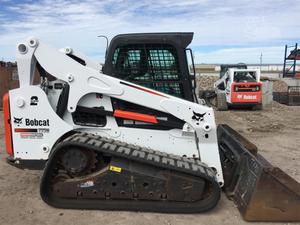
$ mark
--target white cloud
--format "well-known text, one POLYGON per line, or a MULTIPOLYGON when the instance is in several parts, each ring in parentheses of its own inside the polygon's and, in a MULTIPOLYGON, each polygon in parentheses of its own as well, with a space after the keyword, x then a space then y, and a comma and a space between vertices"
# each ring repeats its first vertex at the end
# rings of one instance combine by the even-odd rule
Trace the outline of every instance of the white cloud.
MULTIPOLYGON (((241 46, 244 50, 248 46, 265 46, 265 55, 273 48, 267 46, 282 46, 290 40, 294 40, 300 37, 299 20, 300 2, 290 0, 285 1, 275 0, 241 0, 237 2, 233 0, 216 1, 204 0, 163 0, 159 1, 149 0, 132 1, 118 0, 107 0, 103 1, 93 0, 80 1, 76 0, 42 0, 16 4, 6 3, 2 2, 0 13, 0 56, 8 60, 14 59, 14 47, 17 42, 30 36, 35 36, 59 48, 67 45, 76 48, 97 59, 102 58, 105 51, 105 41, 96 37, 100 34, 106 35, 110 38, 119 33, 144 32, 191 31, 195 32, 192 47, 197 47, 197 55, 201 55, 201 46, 212 46, 220 48, 219 52, 227 51, 229 46, 241 46)), ((228 60, 227 56, 223 59, 220 52, 220 58, 215 60, 228 60)), ((259 48, 251 48, 253 53, 259 48)), ((274 58, 269 58, 277 61, 280 57, 274 58)), ((252 60, 257 59, 252 56, 252 60)))

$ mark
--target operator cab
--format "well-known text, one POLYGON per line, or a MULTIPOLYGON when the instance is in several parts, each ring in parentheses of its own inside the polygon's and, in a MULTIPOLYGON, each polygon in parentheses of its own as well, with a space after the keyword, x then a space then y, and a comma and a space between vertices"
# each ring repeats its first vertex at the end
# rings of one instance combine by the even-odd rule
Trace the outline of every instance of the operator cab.
POLYGON ((239 82, 256 82, 256 72, 254 71, 235 71, 233 75, 233 81, 238 83, 239 82))
POLYGON ((248 91, 259 91, 261 86, 260 79, 260 71, 258 70, 246 69, 241 69, 231 68, 227 70, 227 71, 220 80, 220 81, 215 83, 215 88, 219 89, 220 90, 227 90, 229 93, 232 88, 236 91, 240 89, 244 89, 248 91))
POLYGON ((247 65, 244 63, 239 63, 235 64, 224 64, 220 65, 220 78, 222 78, 228 70, 228 69, 232 68, 241 69, 247 69, 247 65))
POLYGON ((105 62, 103 69, 103 73, 120 79, 125 80, 162 92, 191 101, 196 101, 195 90, 196 85, 193 59, 191 49, 186 47, 191 43, 193 37, 193 33, 140 33, 138 34, 121 34, 114 37, 111 41, 107 50, 105 62), (190 58, 193 70, 193 75, 190 75, 188 58, 190 58))

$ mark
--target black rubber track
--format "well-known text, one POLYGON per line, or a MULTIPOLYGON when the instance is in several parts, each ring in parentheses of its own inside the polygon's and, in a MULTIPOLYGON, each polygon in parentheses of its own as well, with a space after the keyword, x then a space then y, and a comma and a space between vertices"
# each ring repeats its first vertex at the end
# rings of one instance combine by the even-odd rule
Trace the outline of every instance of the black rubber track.
POLYGON ((136 211, 143 211, 167 213, 195 213, 204 212, 210 210, 216 206, 220 198, 220 194, 221 190, 215 176, 214 172, 208 167, 199 161, 161 152, 143 148, 95 135, 84 133, 76 133, 55 146, 46 165, 41 181, 40 192, 42 199, 48 204, 54 207, 60 208, 81 209, 119 210, 136 211), (132 199, 128 200, 97 199, 93 200, 89 199, 75 199, 59 198, 53 195, 51 189, 52 183, 52 174, 55 164, 57 153, 64 149, 75 146, 115 156, 122 157, 132 160, 150 165, 184 173, 198 177, 205 180, 207 189, 206 197, 198 201, 190 202, 180 202, 164 200, 159 201, 141 200, 132 199))

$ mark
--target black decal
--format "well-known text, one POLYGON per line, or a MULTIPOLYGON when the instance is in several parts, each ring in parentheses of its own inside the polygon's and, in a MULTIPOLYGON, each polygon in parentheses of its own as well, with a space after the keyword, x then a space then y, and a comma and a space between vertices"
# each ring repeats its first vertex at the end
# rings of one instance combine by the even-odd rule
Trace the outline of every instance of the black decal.
POLYGON ((17 124, 18 127, 21 123, 22 125, 22 119, 24 118, 18 118, 14 117, 14 123, 17 124))
POLYGON ((32 96, 30 101, 30 105, 34 106, 38 104, 38 97, 36 96, 32 96))
POLYGON ((194 116, 193 114, 192 119, 198 121, 203 121, 204 119, 204 115, 207 113, 200 114, 202 113, 197 113, 193 111, 194 116))
POLYGON ((28 126, 50 126, 50 124, 49 119, 44 120, 30 119, 26 118, 25 121, 25 125, 28 126))

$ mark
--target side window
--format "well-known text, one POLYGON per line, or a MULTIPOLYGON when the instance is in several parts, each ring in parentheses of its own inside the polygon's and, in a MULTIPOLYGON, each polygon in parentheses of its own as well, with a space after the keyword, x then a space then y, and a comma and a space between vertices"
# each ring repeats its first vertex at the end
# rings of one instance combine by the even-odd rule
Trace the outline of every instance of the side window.
POLYGON ((182 84, 180 78, 180 72, 178 58, 176 49, 171 45, 165 44, 137 44, 133 45, 126 45, 117 47, 114 52, 112 62, 112 75, 121 79, 126 80, 172 95, 183 98, 183 93, 182 84))
POLYGON ((173 52, 169 49, 151 49, 153 50, 149 50, 149 56, 148 60, 150 64, 151 68, 151 72, 154 76, 155 81, 156 80, 179 80, 179 68, 177 56, 175 51, 173 52))
POLYGON ((229 77, 228 76, 225 80, 225 81, 226 87, 229 81, 229 77))
POLYGON ((226 88, 229 92, 230 90, 232 81, 231 83, 231 81, 228 76, 225 81, 226 88))

